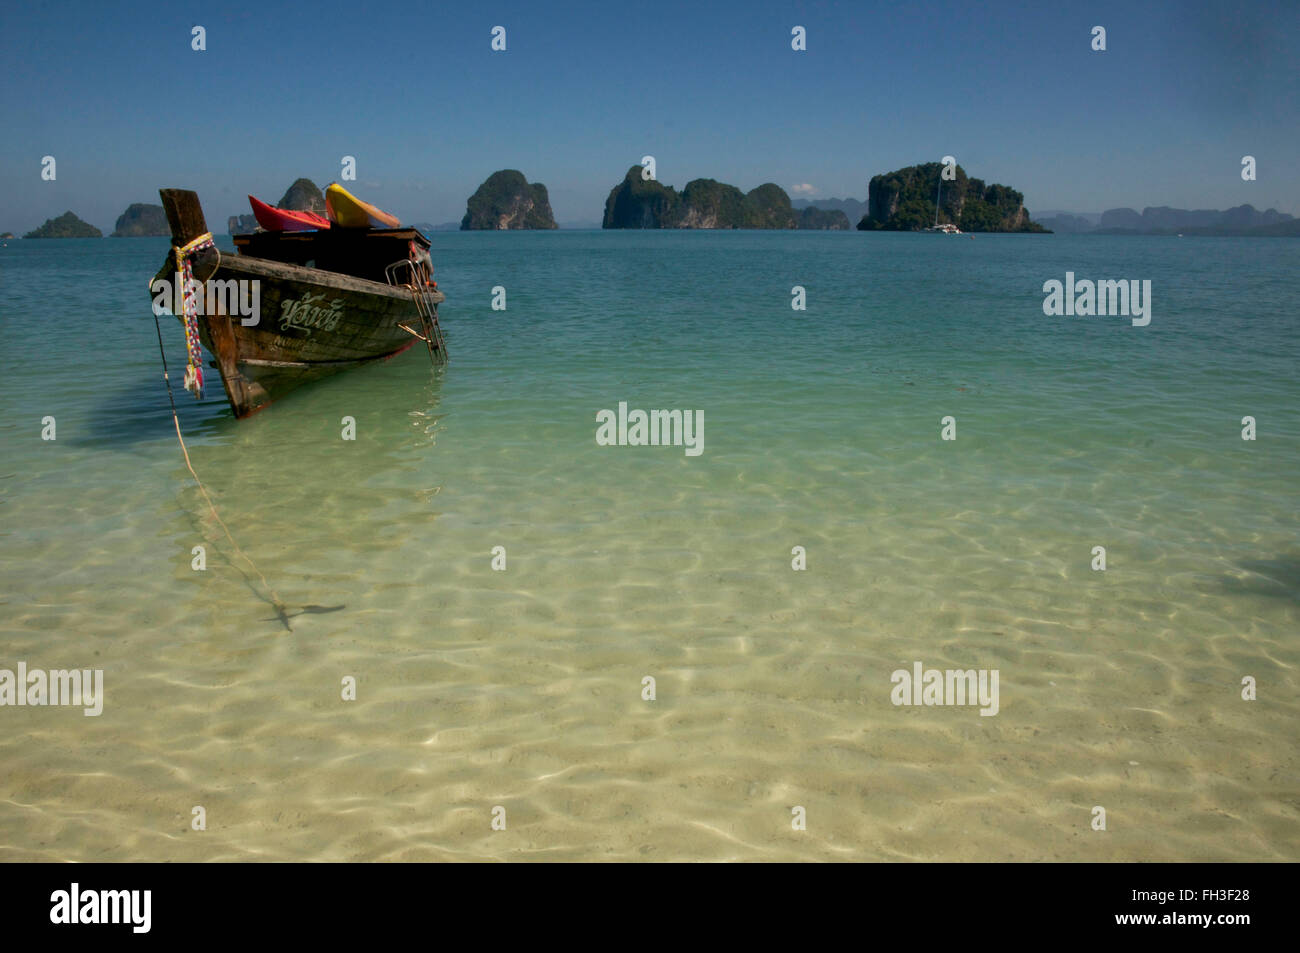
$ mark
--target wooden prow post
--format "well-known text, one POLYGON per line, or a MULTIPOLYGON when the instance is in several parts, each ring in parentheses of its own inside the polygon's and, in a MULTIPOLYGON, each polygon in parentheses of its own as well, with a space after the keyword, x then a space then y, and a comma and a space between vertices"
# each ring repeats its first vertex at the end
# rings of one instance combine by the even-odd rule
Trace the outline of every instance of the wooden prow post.
MULTIPOLYGON (((246 380, 239 370, 237 362, 238 346, 229 315, 208 313, 200 316, 200 320, 207 329, 209 348, 217 359, 218 367, 226 390, 237 417, 247 417, 257 406, 246 380)), ((208 232, 203 212, 196 193, 190 190, 174 189, 160 189, 159 193, 172 235, 173 246, 179 248, 208 232)), ((217 267, 214 262, 212 269, 202 281, 216 273, 217 267)))
POLYGON ((174 189, 160 189, 159 193, 171 232, 172 241, 175 246, 183 246, 208 231, 202 209, 196 193, 190 190, 174 189))

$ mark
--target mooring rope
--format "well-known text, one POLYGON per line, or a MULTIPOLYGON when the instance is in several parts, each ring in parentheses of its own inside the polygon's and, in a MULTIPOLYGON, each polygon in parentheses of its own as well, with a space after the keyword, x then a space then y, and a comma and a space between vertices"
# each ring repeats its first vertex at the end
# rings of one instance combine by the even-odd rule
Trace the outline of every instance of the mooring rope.
MULTIPOLYGON (((236 553, 244 559, 256 574, 271 597, 270 604, 274 607, 281 622, 291 631, 285 604, 252 559, 243 551, 220 516, 206 488, 193 467, 181 430, 167 365, 159 320, 155 312, 155 323, 164 376, 175 428, 187 467, 209 507, 211 514, 220 526, 236 553)), ((188 267, 187 254, 213 239, 210 232, 181 248, 175 249, 178 266, 183 260, 188 267)), ((194 358, 189 346, 189 330, 187 326, 187 355, 192 362, 194 358)), ((199 383, 201 387, 202 381, 200 371, 199 383)))

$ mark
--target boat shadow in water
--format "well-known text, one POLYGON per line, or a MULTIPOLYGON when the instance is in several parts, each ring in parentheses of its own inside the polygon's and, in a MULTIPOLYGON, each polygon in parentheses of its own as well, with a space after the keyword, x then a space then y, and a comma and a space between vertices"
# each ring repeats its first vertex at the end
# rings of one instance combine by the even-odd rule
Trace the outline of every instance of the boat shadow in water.
MULTIPOLYGON (((164 439, 175 442, 175 429, 165 387, 160 379, 146 383, 142 382, 110 396, 89 412, 84 426, 68 439, 71 444, 99 450, 133 450, 141 445, 164 439)), ((217 378, 215 392, 211 386, 206 388, 204 399, 196 401, 190 393, 173 384, 178 420, 186 439, 204 440, 229 431, 236 423, 217 378)))
MULTIPOLYGON (((359 403, 363 410, 369 406, 372 393, 386 412, 405 404, 411 404, 410 414, 430 413, 438 403, 445 366, 431 368, 423 351, 412 351, 359 368, 345 376, 331 377, 303 385, 299 390, 249 420, 302 416, 297 409, 313 405, 313 395, 323 388, 347 387, 352 377, 362 382, 368 397, 359 403)), ((159 439, 176 440, 167 386, 159 368, 156 375, 129 385, 108 396, 88 414, 84 425, 66 438, 69 444, 100 450, 130 450, 159 439)), ((187 441, 236 436, 240 427, 227 400, 219 371, 206 365, 204 394, 200 400, 183 387, 185 359, 169 352, 168 361, 172 397, 181 431, 187 441)))
POLYGON ((1300 553, 1285 553, 1268 559, 1247 560, 1237 563, 1242 573, 1224 575, 1218 581, 1219 588, 1229 594, 1263 596, 1300 603, 1300 553))

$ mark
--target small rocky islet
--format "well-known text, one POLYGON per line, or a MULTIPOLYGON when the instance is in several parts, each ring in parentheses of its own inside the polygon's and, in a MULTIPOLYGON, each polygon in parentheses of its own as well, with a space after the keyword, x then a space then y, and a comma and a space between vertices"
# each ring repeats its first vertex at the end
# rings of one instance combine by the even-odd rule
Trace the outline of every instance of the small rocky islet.
POLYGON ((49 219, 40 227, 25 234, 23 239, 64 238, 102 238, 102 232, 97 228, 83 221, 70 211, 66 211, 63 215, 49 219))

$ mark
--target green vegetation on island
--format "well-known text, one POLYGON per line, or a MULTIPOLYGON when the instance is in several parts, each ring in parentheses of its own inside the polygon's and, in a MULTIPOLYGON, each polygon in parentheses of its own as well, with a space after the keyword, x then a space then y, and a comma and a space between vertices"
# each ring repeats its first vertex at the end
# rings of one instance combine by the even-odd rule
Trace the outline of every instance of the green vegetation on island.
POLYGON ((710 179, 694 179, 683 188, 676 209, 677 214, 662 223, 661 227, 676 228, 698 228, 707 229, 743 227, 750 215, 745 202, 746 196, 737 187, 710 179))
POLYGON ((674 226, 665 222, 675 220, 679 213, 681 198, 673 188, 665 186, 656 180, 642 178, 642 166, 634 165, 628 171, 622 183, 614 187, 607 199, 601 228, 654 229, 674 226))
POLYGON ((97 228, 83 221, 71 212, 67 210, 63 215, 48 220, 40 227, 24 235, 25 239, 42 238, 102 238, 102 232, 97 228))
POLYGON ((460 230, 557 229, 546 188, 542 183, 528 183, 524 175, 516 170, 500 170, 489 176, 468 200, 466 213, 460 224, 460 230))
POLYGON ((742 227, 773 229, 794 229, 798 227, 797 217, 788 194, 774 183, 764 183, 749 192, 745 197, 747 208, 747 224, 742 227))
MULTIPOLYGON (((938 224, 954 224, 964 232, 1047 232, 1042 226, 1032 222, 1023 204, 1023 194, 1003 185, 987 185, 981 180, 968 177, 959 164, 955 169, 955 180, 943 180, 938 212, 938 224)), ((935 224, 936 194, 944 164, 926 163, 875 176, 869 182, 868 212, 857 225, 858 230, 920 231, 935 224)))
POLYGON ((132 203, 116 221, 115 228, 110 237, 154 237, 171 235, 163 206, 140 203, 132 203))
POLYGON ((0 233, 0 240, 7 240, 14 239, 15 235, 11 232, 0 233))
POLYGON ((696 179, 687 183, 679 194, 673 187, 642 178, 642 167, 638 165, 630 168, 621 183, 612 189, 607 199, 602 227, 608 229, 746 229, 848 228, 847 218, 840 226, 833 217, 796 213, 786 191, 774 183, 765 183, 746 193, 735 186, 710 179, 696 179))

